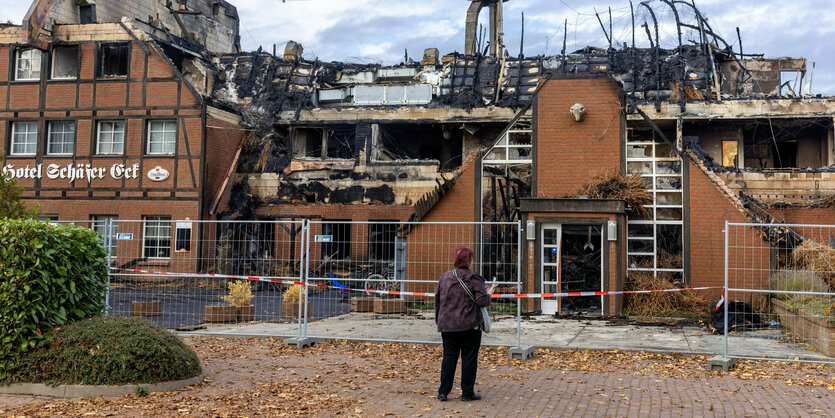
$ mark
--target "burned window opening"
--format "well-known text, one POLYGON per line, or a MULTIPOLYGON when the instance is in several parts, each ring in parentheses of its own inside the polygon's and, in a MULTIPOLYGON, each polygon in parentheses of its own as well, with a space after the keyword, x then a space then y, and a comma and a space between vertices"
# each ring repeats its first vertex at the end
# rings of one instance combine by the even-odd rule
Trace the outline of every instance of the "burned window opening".
POLYGON ((342 159, 355 159, 357 146, 356 141, 356 125, 329 125, 324 127, 301 127, 295 128, 293 144, 293 154, 295 158, 319 158, 342 159))
POLYGON ((275 241, 275 224, 271 222, 248 222, 239 224, 219 224, 216 234, 217 245, 216 250, 217 263, 215 268, 222 274, 244 274, 269 275, 273 258, 275 241))
POLYGON ((180 50, 169 45, 165 43, 160 43, 166 56, 170 59, 177 69, 182 73, 185 59, 185 54, 180 50))
POLYGON ((689 122, 684 125, 683 130, 688 146, 707 162, 712 170, 721 172, 730 171, 792 170, 820 170, 828 167, 833 146, 831 138, 833 123, 832 119, 816 118, 797 118, 779 119, 770 119, 728 121, 722 122, 689 122), (726 146, 732 141, 738 141, 737 148, 736 164, 726 164, 726 146))
POLYGON ((455 126, 439 124, 387 124, 379 126, 379 141, 373 151, 374 161, 428 160, 435 160, 439 162, 441 171, 452 171, 462 165, 463 134, 462 130, 455 126))
POLYGON ((79 49, 77 45, 72 45, 70 46, 57 46, 53 48, 51 56, 52 62, 51 79, 74 79, 78 77, 79 71, 79 49))
POLYGON ((130 44, 126 43, 119 44, 101 44, 99 57, 100 59, 99 72, 99 76, 104 77, 126 77, 128 74, 128 62, 130 50, 130 44))
POLYGON ((89 24, 93 24, 97 23, 96 8, 96 4, 88 4, 86 5, 79 5, 79 11, 80 19, 79 23, 83 25, 89 24))
POLYGON ((369 231, 369 258, 373 261, 393 261, 394 259, 396 234, 398 225, 396 220, 381 220, 379 221, 373 221, 368 225, 369 231))
POLYGON ((321 255, 323 260, 349 260, 351 257, 351 242, 352 244, 351 233, 352 225, 349 223, 341 223, 347 221, 331 220, 335 223, 322 223, 322 232, 325 242, 322 242, 321 249, 321 255))

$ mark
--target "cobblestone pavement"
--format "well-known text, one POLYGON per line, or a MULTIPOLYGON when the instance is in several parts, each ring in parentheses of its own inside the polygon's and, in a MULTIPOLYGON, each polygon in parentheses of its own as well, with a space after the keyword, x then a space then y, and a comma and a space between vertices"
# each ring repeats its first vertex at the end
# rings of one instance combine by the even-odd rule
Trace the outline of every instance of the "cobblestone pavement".
POLYGON ((343 415, 374 416, 650 416, 829 416, 835 408, 835 369, 826 365, 762 362, 743 362, 732 372, 706 372, 707 356, 660 355, 651 353, 538 350, 532 362, 508 361, 506 348, 483 348, 476 389, 485 396, 482 402, 461 402, 456 388, 447 403, 435 400, 440 359, 440 347, 419 345, 327 342, 303 351, 284 347, 280 340, 196 337, 185 340, 195 349, 203 362, 205 382, 176 392, 115 398, 60 400, 27 396, 0 396, 0 416, 124 415, 129 416, 270 416, 290 415, 325 416, 343 415))

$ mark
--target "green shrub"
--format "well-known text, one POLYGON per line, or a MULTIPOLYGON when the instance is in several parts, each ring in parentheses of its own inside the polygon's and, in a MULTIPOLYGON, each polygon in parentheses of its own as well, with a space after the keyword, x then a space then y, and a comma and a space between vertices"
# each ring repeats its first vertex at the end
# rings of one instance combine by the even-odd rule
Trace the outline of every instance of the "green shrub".
POLYGON ((42 337, 41 332, 68 322, 101 314, 105 308, 104 296, 107 286, 106 250, 101 239, 94 231, 71 225, 51 225, 31 219, 0 219, 0 379, 6 377, 20 355, 35 346, 42 337))
MULTIPOLYGON (((815 271, 801 270, 779 270, 772 273, 769 283, 769 290, 792 292, 828 292, 829 288, 826 282, 815 271)), ((794 295, 787 293, 775 293, 775 297, 782 300, 790 300, 794 295)))
POLYGON ((75 322, 50 331, 36 349, 23 355, 9 382, 20 382, 60 384, 120 385, 125 384, 154 383, 192 378, 201 374, 202 370, 197 355, 175 335, 145 320, 134 318, 112 317, 98 317, 75 322))

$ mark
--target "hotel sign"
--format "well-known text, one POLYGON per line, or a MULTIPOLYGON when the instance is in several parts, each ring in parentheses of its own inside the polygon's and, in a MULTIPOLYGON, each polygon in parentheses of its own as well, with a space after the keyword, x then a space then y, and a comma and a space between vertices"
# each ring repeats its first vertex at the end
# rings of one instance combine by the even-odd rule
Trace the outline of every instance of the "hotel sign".
POLYGON ((139 177, 139 164, 125 165, 127 164, 114 164, 109 167, 97 167, 91 164, 83 164, 79 163, 66 165, 50 164, 45 167, 41 163, 34 166, 19 167, 9 164, 2 168, 3 173, 12 178, 25 179, 41 179, 45 176, 50 179, 65 179, 71 182, 78 180, 85 180, 89 183, 97 179, 103 179, 108 176, 113 179, 135 179, 139 177))

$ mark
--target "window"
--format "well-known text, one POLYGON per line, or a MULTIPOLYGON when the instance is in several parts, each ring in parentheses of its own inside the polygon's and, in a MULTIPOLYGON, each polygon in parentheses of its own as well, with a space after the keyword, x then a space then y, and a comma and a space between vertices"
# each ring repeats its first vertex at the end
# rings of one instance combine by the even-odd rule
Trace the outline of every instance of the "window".
POLYGON ((369 230, 369 255, 371 260, 384 261, 393 261, 394 257, 396 238, 396 232, 399 225, 397 221, 372 221, 368 226, 369 230))
POLYGON ((170 217, 162 216, 146 216, 144 219, 144 230, 143 253, 144 257, 152 259, 169 258, 171 249, 171 226, 170 217))
POLYGON ((49 128, 47 153, 51 155, 67 155, 72 154, 74 150, 75 132, 75 123, 70 121, 61 121, 59 122, 49 122, 49 128))
POLYGON ((191 246, 192 223, 187 217, 185 221, 180 221, 176 222, 175 239, 175 252, 191 252, 191 246))
MULTIPOLYGON (((645 206, 649 213, 645 217, 634 214, 627 218, 627 245, 628 271, 639 271, 650 272, 657 277, 664 277, 674 282, 684 282, 683 258, 684 254, 683 229, 683 196, 682 161, 675 150, 657 136, 654 130, 644 124, 636 124, 627 128, 626 157, 627 172, 639 174, 644 184, 653 197, 653 203, 645 206)), ((675 137, 674 131, 665 134, 669 137, 675 137)))
POLYGON ((111 223, 110 230, 111 234, 110 241, 109 252, 112 257, 116 257, 118 224, 118 217, 109 215, 92 215, 93 230, 99 234, 104 240, 107 246, 107 224, 109 220, 111 223))
POLYGON ((106 44, 101 46, 101 51, 100 56, 101 60, 100 69, 100 76, 105 77, 126 77, 128 73, 129 44, 106 44))
POLYGON ((351 229, 352 225, 349 223, 342 223, 339 221, 333 221, 341 223, 329 223, 322 224, 322 235, 330 238, 323 238, 326 240, 322 244, 322 258, 325 259, 329 257, 333 259, 340 260, 350 259, 351 253, 351 229))
POLYGON ((213 5, 213 10, 212 12, 214 16, 218 16, 220 13, 220 6, 221 6, 219 2, 215 2, 213 5))
POLYGON ((125 122, 121 121, 103 121, 98 123, 97 154, 105 155, 112 154, 122 154, 124 150, 124 142, 125 122))
POLYGON ((55 223, 59 221, 59 216, 57 215, 43 214, 38 216, 38 220, 49 223, 55 223))
POLYGON ((38 123, 34 122, 14 122, 12 126, 11 151, 11 155, 35 155, 37 148, 38 123))
POLYGON ((147 154, 174 154, 176 145, 177 124, 176 121, 149 121, 147 154))
POLYGON ((65 79, 74 79, 78 77, 79 69, 78 50, 78 46, 63 46, 53 48, 52 53, 52 69, 51 78, 56 80, 65 79))
POLYGON ((32 49, 21 49, 17 51, 16 62, 16 75, 15 80, 39 80, 41 72, 41 64, 42 54, 40 50, 32 49))
POLYGON ((97 23, 96 12, 96 8, 95 4, 90 4, 88 5, 83 5, 79 6, 80 24, 92 24, 97 23))

